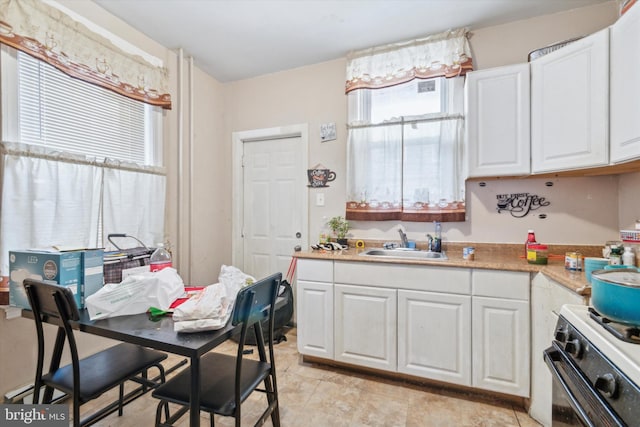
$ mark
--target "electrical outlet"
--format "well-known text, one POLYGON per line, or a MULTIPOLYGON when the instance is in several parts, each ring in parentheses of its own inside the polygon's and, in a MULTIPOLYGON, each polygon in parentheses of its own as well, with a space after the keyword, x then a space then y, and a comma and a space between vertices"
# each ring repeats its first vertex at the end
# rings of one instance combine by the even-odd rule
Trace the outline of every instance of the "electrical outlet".
POLYGON ((325 202, 324 193, 317 193, 316 196, 316 206, 324 206, 325 204, 325 202))

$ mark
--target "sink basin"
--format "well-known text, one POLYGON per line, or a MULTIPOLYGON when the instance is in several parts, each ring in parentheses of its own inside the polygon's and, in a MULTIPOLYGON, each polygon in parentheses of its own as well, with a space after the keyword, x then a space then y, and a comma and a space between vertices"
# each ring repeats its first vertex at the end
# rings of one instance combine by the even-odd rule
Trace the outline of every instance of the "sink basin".
POLYGON ((369 249, 362 252, 358 255, 365 256, 371 256, 383 258, 415 259, 436 260, 449 260, 444 252, 438 252, 415 250, 406 250, 400 249, 369 249))

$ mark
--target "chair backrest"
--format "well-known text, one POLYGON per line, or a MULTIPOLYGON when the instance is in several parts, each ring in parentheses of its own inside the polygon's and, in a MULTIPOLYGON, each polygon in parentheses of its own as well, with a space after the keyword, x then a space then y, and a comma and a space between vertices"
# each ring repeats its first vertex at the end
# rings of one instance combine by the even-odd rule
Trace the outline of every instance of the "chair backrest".
MULTIPOLYGON (((69 345, 69 352, 71 357, 73 373, 73 400, 74 408, 79 407, 79 396, 78 392, 80 385, 79 372, 79 360, 78 351, 72 328, 69 321, 79 319, 79 312, 72 292, 68 288, 31 279, 25 279, 23 283, 33 312, 36 327, 38 352, 34 388, 34 401, 38 402, 40 389, 43 373, 45 353, 45 340, 43 326, 45 321, 59 325, 56 340, 49 368, 51 374, 59 368, 61 354, 65 339, 69 345)), ((46 390, 44 401, 50 401, 51 395, 51 390, 46 390)))
POLYGON ((275 310, 275 303, 282 276, 282 273, 276 273, 258 281, 253 284, 243 288, 238 292, 232 317, 232 325, 244 323, 249 327, 258 322, 268 318, 271 313, 275 310))
POLYGON ((64 322, 71 320, 79 320, 79 313, 74 296, 70 289, 62 286, 31 279, 25 279, 23 283, 29 299, 34 316, 46 316, 58 318, 64 322))

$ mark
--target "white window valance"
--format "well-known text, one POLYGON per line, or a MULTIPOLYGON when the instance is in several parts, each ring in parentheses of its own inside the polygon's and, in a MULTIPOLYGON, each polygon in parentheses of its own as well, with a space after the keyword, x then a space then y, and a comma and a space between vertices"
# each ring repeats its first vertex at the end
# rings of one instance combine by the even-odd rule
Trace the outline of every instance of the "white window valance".
POLYGON ((387 87, 410 81, 417 78, 424 79, 439 77, 451 77, 460 76, 473 69, 471 52, 467 36, 468 29, 457 29, 406 42, 373 47, 348 54, 345 93, 356 89, 367 88, 371 89, 387 87))
POLYGON ((108 38, 88 27, 47 2, 39 0, 0 0, 0 42, 22 51, 50 64, 67 74, 85 81, 107 88, 127 97, 167 109, 171 109, 171 97, 168 91, 168 70, 160 64, 148 62, 142 55, 129 53, 117 46, 108 38))

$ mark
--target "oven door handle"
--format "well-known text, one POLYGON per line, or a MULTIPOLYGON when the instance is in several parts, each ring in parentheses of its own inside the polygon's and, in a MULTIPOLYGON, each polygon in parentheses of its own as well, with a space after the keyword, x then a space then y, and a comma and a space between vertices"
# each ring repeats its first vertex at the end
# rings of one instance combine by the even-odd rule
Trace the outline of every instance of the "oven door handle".
MULTIPOLYGON (((555 347, 555 342, 553 346, 545 350, 544 351, 544 359, 551 371, 554 378, 562 387, 568 398, 569 402, 575 413, 579 417, 581 422, 586 426, 591 427, 595 427, 595 424, 589 419, 585 410, 578 401, 567 384, 567 382, 555 364, 571 364, 562 353, 555 347)), ((572 366, 570 369, 574 369, 572 366)))

